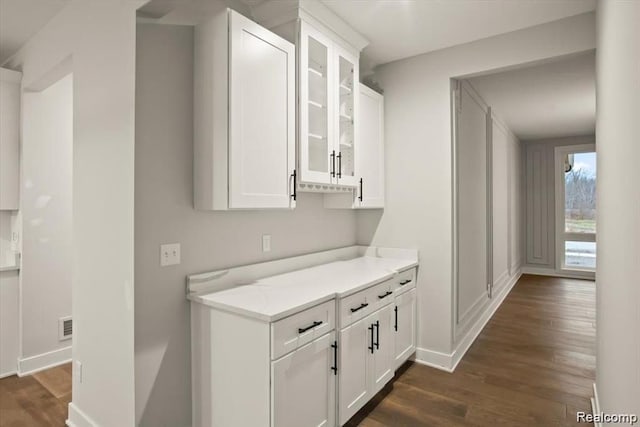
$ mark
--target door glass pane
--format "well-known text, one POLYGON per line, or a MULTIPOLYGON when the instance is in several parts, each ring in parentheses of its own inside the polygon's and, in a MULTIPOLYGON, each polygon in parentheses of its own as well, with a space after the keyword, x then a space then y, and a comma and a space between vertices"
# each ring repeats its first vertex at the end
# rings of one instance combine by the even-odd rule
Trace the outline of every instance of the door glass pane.
POLYGON ((570 154, 565 160, 565 232, 572 233, 596 233, 596 224, 595 220, 596 204, 596 152, 580 153, 570 154))
POLYGON ((339 125, 340 155, 341 176, 345 177, 349 176, 353 177, 355 173, 354 150, 354 98, 355 94, 354 69, 354 64, 341 56, 339 59, 339 125))
POLYGON ((328 63, 328 47, 309 36, 308 44, 309 48, 308 59, 308 104, 308 128, 309 162, 308 167, 310 171, 325 172, 329 172, 328 123, 328 115, 327 111, 328 97, 327 67, 328 63))
POLYGON ((565 266, 567 267, 579 269, 596 269, 596 242, 570 241, 565 241, 565 266))

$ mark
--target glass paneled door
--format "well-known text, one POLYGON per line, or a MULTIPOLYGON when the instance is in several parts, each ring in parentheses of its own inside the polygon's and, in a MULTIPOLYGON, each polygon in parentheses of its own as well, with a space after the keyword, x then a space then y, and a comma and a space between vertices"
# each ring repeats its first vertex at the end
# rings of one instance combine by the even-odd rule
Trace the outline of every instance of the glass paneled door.
POLYGON ((338 115, 334 131, 335 135, 337 157, 336 184, 356 186, 355 155, 356 146, 355 125, 355 111, 357 111, 358 93, 358 60, 351 54, 338 46, 334 46, 336 53, 335 59, 336 63, 336 78, 335 99, 338 115))
POLYGON ((587 145, 562 147, 556 147, 556 170, 558 179, 556 180, 557 240, 558 264, 562 270, 596 271, 596 183, 597 169, 595 147, 592 143, 587 145))

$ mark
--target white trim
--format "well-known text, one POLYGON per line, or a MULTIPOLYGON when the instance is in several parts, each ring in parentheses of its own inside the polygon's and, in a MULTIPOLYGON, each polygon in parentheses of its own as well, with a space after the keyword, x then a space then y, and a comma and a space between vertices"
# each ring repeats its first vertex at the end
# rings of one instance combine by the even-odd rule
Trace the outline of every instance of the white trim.
MULTIPOLYGON (((592 412, 595 416, 595 414, 599 414, 601 413, 599 400, 596 383, 594 381, 593 386, 593 392, 594 396, 590 399, 592 408, 592 412)), ((594 421, 594 427, 602 427, 602 423, 594 421)))
POLYGON ((64 423, 69 427, 94 427, 98 425, 88 416, 82 411, 72 402, 68 406, 68 418, 64 423))
POLYGON ((26 358, 19 358, 18 363, 17 376, 22 377, 28 375, 53 367, 70 362, 72 358, 72 347, 68 346, 60 349, 26 358))
POLYGON ((544 276, 558 277, 565 278, 578 279, 595 280, 595 272, 588 271, 570 270, 557 270, 546 268, 533 267, 529 266, 524 266, 526 267, 522 267, 522 274, 526 274, 544 276))
POLYGON ((449 372, 454 372, 457 366, 475 340, 507 296, 513 287, 521 277, 522 273, 519 269, 507 284, 495 297, 484 312, 458 343, 452 353, 445 353, 418 347, 416 350, 415 362, 424 365, 449 372))
POLYGON ((15 370, 11 371, 8 371, 4 373, 0 373, 0 379, 1 379, 15 375, 17 375, 17 371, 15 370))

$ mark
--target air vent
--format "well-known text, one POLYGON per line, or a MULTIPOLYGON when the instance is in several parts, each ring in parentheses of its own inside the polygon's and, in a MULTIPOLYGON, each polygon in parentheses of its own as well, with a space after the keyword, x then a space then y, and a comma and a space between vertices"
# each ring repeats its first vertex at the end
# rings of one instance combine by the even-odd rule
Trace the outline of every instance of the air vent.
POLYGON ((72 319, 69 315, 69 317, 64 317, 59 319, 59 341, 67 340, 72 338, 72 333, 73 327, 72 323, 72 319))

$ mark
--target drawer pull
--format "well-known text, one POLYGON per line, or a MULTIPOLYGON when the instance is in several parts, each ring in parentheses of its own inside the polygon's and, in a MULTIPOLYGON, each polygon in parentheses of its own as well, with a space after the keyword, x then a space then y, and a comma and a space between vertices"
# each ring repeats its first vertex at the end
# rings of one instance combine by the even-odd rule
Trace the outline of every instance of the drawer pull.
POLYGON ((370 304, 366 303, 362 303, 359 307, 350 309, 352 313, 354 313, 368 306, 370 304))
POLYGON ((380 299, 383 299, 392 294, 394 292, 390 291, 387 291, 386 293, 382 295, 378 295, 379 300, 380 299))
POLYGON ((324 322, 322 321, 314 321, 313 324, 310 325, 304 328, 299 328, 298 331, 299 334, 303 333, 322 324, 324 322))
POLYGON ((408 279, 399 283, 401 286, 404 285, 408 284, 409 283, 413 281, 410 279, 408 279))

